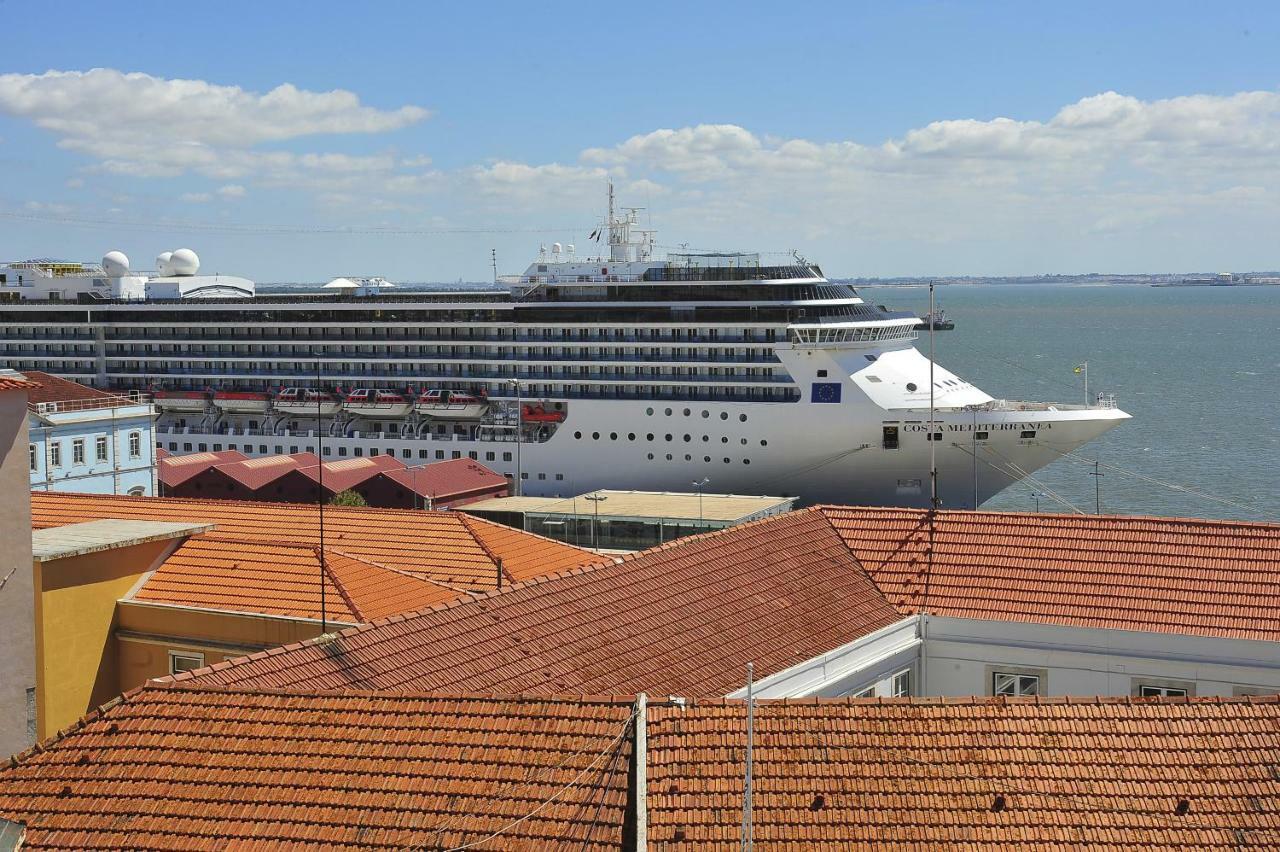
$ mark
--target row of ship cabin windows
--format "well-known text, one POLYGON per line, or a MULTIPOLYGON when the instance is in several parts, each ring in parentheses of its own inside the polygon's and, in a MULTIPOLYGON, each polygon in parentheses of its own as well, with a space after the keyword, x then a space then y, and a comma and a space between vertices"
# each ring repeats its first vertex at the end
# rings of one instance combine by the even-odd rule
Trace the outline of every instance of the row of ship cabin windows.
MULTIPOLYGON (((611 431, 608 435, 609 440, 614 441, 619 440, 619 433, 611 431)), ((672 442, 676 437, 671 433, 666 433, 662 438, 667 442, 672 442)), ((690 443, 694 440, 691 434, 685 433, 682 438, 685 443, 690 443)), ((656 435, 652 433, 646 433, 645 440, 651 442, 656 441, 656 435)), ((627 433, 626 439, 633 442, 637 440, 637 433, 627 433)), ((592 440, 600 440, 602 436, 600 432, 592 432, 590 436, 592 440)), ((577 431, 573 435, 576 440, 583 440, 584 433, 577 431)), ((710 435, 703 434, 700 439, 705 443, 710 443, 710 435)), ((726 436, 721 436, 720 440, 721 444, 728 444, 731 440, 726 436)), ((760 439, 759 443, 762 448, 768 446, 767 439, 760 439)), ((748 444, 748 438, 740 438, 740 444, 744 446, 748 444)))
MULTIPOLYGON (((86 438, 72 439, 72 467, 88 464, 86 450, 86 438)), ((61 441, 51 441, 49 445, 49 467, 60 469, 63 465, 63 445, 61 441)), ((95 441, 95 463, 110 461, 109 442, 107 436, 96 436, 95 441)), ((128 438, 129 459, 141 459, 141 432, 130 432, 128 438)), ((29 444, 29 470, 36 473, 39 469, 39 448, 37 444, 29 444)))

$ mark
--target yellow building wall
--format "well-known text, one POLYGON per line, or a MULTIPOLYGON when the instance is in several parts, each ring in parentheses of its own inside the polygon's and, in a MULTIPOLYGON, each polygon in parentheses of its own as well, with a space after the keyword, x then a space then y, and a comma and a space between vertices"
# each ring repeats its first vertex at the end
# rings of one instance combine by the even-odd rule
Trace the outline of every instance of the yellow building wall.
POLYGON ((37 689, 37 737, 43 740, 118 694, 119 677, 114 637, 116 604, 173 544, 173 540, 160 540, 34 564, 37 689))
MULTIPOLYGON (((117 692, 126 692, 154 678, 169 676, 169 651, 203 653, 205 666, 265 649, 302 641, 320 635, 320 626, 317 622, 281 617, 202 610, 122 600, 119 604, 116 633, 118 668, 117 692)), ((353 625, 329 623, 329 630, 342 629, 353 625)))

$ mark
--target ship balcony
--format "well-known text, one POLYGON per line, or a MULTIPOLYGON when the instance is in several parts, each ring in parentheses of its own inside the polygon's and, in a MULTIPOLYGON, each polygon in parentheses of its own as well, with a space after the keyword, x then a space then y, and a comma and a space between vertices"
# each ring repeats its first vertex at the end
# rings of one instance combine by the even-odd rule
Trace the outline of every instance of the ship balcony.
MULTIPOLYGON (((354 361, 378 363, 442 363, 446 364, 505 363, 535 364, 540 363, 566 363, 597 365, 601 363, 652 364, 678 364, 720 366, 741 365, 747 367, 779 363, 770 349, 751 350, 745 355, 629 355, 583 352, 568 354, 528 353, 397 353, 377 354, 327 350, 315 352, 254 354, 245 352, 185 351, 181 353, 150 352, 132 353, 110 352, 106 354, 107 361, 162 361, 169 363, 177 359, 211 361, 260 363, 265 357, 280 361, 303 360, 310 362, 354 361)), ((55 350, 5 354, 34 356, 70 357, 71 353, 62 356, 55 350)), ((91 349, 78 355, 87 358, 96 357, 91 349)))

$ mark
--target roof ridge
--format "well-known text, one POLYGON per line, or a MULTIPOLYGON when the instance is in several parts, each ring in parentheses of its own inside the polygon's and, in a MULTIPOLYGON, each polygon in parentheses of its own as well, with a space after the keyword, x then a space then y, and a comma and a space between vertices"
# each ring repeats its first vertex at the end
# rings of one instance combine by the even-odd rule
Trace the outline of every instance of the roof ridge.
MULTIPOLYGON (((1081 514, 1061 512, 1039 512, 989 509, 942 509, 937 510, 938 515, 950 517, 1014 517, 1032 520, 1070 520, 1076 523, 1112 524, 1128 521, 1152 522, 1157 524, 1257 528, 1273 530, 1280 530, 1280 524, 1274 521, 1255 521, 1220 518, 1203 518, 1180 516, 1164 516, 1145 514, 1081 514)), ((924 508, 837 504, 823 503, 807 507, 823 511, 836 510, 871 513, 924 514, 931 510, 924 508)))
POLYGON ((470 524, 471 517, 465 513, 459 512, 457 516, 462 526, 490 560, 494 567, 510 582, 514 582, 514 578, 504 566, 501 557, 497 556, 493 551, 470 524))
POLYGON ((360 608, 353 599, 350 593, 329 564, 324 552, 328 548, 323 548, 317 544, 314 548, 314 552, 320 564, 322 577, 329 579, 337 589, 352 614, 358 619, 362 619, 363 615, 360 608))
POLYGON ((468 514, 464 506, 457 509, 451 509, 435 510, 446 513, 452 512, 465 517, 468 530, 473 532, 470 525, 474 523, 493 532, 508 532, 513 531, 522 533, 526 536, 542 541, 550 542, 562 547, 569 548, 584 553, 595 553, 592 550, 568 543, 542 534, 505 525, 498 522, 468 514))

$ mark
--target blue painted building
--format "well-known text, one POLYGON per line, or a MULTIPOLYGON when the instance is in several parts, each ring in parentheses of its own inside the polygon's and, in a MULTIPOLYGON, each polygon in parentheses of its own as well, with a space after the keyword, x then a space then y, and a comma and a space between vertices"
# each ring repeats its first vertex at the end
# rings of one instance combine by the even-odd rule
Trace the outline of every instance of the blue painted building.
POLYGON ((154 435, 155 409, 147 398, 112 394, 38 371, 24 371, 21 375, 41 386, 28 394, 30 484, 32 489, 105 494, 155 495, 157 461, 154 435))

